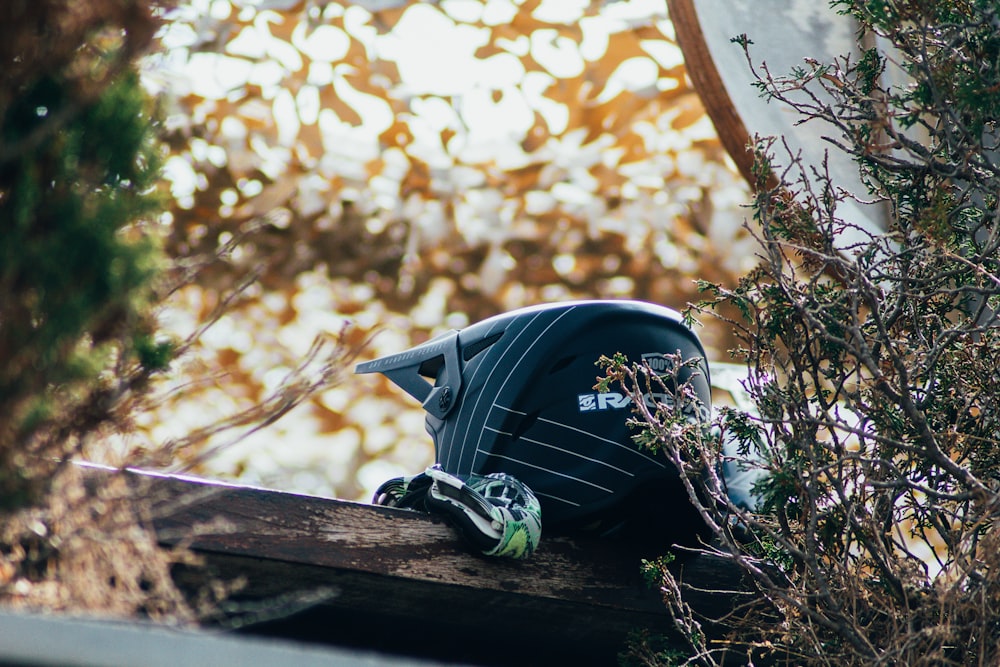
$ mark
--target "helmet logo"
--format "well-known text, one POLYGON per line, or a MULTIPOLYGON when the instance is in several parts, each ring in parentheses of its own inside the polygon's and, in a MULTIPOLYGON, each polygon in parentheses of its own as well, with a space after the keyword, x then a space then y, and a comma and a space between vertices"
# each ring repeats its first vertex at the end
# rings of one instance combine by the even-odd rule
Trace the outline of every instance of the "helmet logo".
POLYGON ((612 409, 620 409, 629 406, 632 402, 631 398, 620 393, 614 392, 606 392, 604 393, 598 393, 582 394, 578 395, 579 410, 582 412, 591 411, 602 411, 612 409))
POLYGON ((660 377, 664 377, 672 373, 674 369, 674 360, 666 355, 658 353, 643 353, 641 356, 644 363, 655 373, 660 377))
MULTIPOLYGON (((619 392, 595 392, 578 395, 579 412, 594 412, 627 408, 632 405, 632 398, 619 392)), ((666 379, 673 373, 675 368, 674 359, 661 353, 645 353, 641 355, 643 361, 658 377, 666 379)), ((660 405, 670 406, 674 404, 674 396, 669 393, 652 392, 643 394, 643 400, 646 406, 654 410, 660 405)), ((689 420, 696 422, 707 422, 711 417, 709 406, 689 404, 684 407, 684 413, 689 420)))
MULTIPOLYGON (((632 406, 632 398, 617 392, 604 392, 602 393, 590 393, 578 395, 579 412, 592 412, 621 409, 632 406)), ((683 412, 688 419, 695 422, 707 422, 711 417, 710 407, 699 404, 689 404, 684 406, 683 412)), ((662 405, 670 406, 674 405, 674 395, 667 393, 645 393, 642 398, 646 406, 653 410, 662 405)))
MULTIPOLYGON (((598 393, 582 394, 578 395, 579 412, 583 412, 613 410, 626 408, 632 405, 632 398, 619 392, 602 392, 598 393)), ((645 404, 649 407, 655 409, 658 403, 672 404, 673 396, 663 393, 647 393, 643 395, 645 404)))

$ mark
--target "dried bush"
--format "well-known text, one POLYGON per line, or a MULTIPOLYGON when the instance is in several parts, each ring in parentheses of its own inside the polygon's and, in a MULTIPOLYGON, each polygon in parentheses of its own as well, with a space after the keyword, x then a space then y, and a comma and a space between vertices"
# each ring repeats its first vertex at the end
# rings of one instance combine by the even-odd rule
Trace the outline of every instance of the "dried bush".
MULTIPOLYGON (((647 408, 638 397, 646 383, 660 381, 642 368, 612 364, 608 372, 632 391, 648 444, 663 448, 685 474, 690 496, 715 534, 710 548, 739 566, 760 593, 760 603, 709 623, 683 606, 683 585, 668 568, 660 570, 668 601, 694 652, 683 664, 721 664, 726 649, 737 648, 757 660, 823 665, 993 665, 1000 661, 998 487, 1000 476, 1000 377, 998 373, 1000 202, 997 119, 1000 103, 1000 12, 992 1, 942 2, 844 0, 833 4, 861 22, 864 40, 874 35, 891 49, 865 49, 860 59, 809 63, 783 77, 757 68, 760 91, 812 122, 828 123, 834 147, 854 158, 870 192, 843 193, 820 167, 804 165, 771 139, 756 145, 759 175, 753 209, 761 246, 760 267, 731 289, 708 283, 703 312, 725 303, 742 313, 731 321, 743 344, 735 353, 748 362, 747 389, 756 403, 756 413, 722 410, 717 424, 766 475, 757 484, 761 504, 754 512, 731 501, 718 471, 719 439, 683 419, 683 387, 672 407, 647 408), (837 206, 849 197, 873 199, 889 207, 888 226, 882 230, 843 218, 837 206), (885 85, 891 68, 899 68, 910 81, 906 85, 885 85)), ((753 45, 739 38, 752 63, 753 45)))

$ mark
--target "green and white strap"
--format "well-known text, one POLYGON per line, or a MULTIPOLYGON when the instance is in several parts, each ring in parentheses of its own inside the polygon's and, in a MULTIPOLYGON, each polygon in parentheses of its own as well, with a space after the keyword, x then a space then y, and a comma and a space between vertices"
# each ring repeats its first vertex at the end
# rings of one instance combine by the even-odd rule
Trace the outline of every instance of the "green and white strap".
POLYGON ((442 514, 458 529, 463 538, 484 555, 517 559, 528 558, 537 547, 541 536, 541 507, 535 495, 522 483, 513 477, 503 473, 494 473, 487 475, 452 475, 433 465, 418 475, 390 479, 381 485, 375 494, 373 502, 379 505, 415 509, 442 514))

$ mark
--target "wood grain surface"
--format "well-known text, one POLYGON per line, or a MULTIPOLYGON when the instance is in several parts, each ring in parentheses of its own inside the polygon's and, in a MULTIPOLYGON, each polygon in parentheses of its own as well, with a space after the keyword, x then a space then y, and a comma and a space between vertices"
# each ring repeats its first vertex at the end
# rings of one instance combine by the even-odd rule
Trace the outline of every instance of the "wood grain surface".
MULTIPOLYGON (((524 561, 489 558, 468 551, 451 527, 437 517, 418 512, 226 484, 185 477, 132 472, 133 481, 152 502, 154 525, 163 543, 187 545, 205 561, 203 567, 179 567, 175 576, 185 589, 196 591, 211 581, 242 581, 240 589, 211 622, 224 629, 385 651, 418 657, 467 661, 477 664, 511 664, 496 642, 499 637, 510 638, 540 662, 574 658, 589 664, 612 664, 631 632, 644 630, 670 636, 672 624, 659 592, 644 582, 639 569, 643 554, 630 545, 547 534, 533 557, 524 561)), ((689 586, 689 602, 708 618, 719 618, 750 596, 738 572, 723 560, 698 555, 676 566, 689 586)))

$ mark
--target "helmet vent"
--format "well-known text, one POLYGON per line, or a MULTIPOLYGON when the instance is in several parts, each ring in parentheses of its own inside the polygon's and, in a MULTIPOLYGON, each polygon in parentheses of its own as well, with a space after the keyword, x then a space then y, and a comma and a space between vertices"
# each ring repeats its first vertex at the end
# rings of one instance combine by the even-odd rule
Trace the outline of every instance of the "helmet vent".
POLYGON ((571 356, 564 357, 557 361, 550 370, 548 374, 553 374, 558 372, 571 365, 576 358, 576 354, 571 356))
POLYGON ((436 378, 438 373, 445 363, 445 356, 442 354, 423 361, 418 368, 418 374, 425 377, 432 378, 436 378))
POLYGON ((494 344, 498 340, 502 337, 503 331, 493 334, 471 344, 464 348, 462 356, 464 361, 469 361, 478 354, 494 344))

